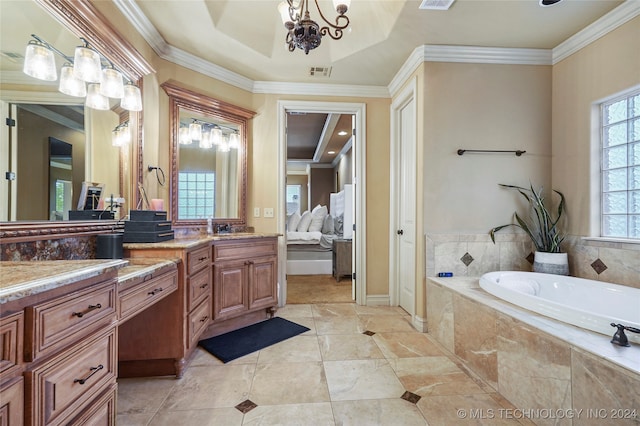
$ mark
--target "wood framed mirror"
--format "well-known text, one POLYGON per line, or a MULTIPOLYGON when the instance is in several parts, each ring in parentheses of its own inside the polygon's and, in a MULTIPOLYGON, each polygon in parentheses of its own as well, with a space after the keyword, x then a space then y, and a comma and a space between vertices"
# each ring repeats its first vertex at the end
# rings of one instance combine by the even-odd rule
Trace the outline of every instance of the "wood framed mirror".
POLYGON ((181 87, 171 82, 165 82, 161 86, 170 98, 170 156, 171 160, 170 183, 170 212, 173 225, 177 227, 204 226, 211 217, 213 224, 228 224, 232 226, 246 226, 247 164, 247 143, 248 122, 255 114, 254 112, 181 87))
MULTIPOLYGON (((61 26, 77 37, 82 37, 105 58, 112 62, 127 78, 142 88, 142 77, 155 71, 128 41, 124 39, 102 14, 89 2, 81 2, 69 0, 34 0, 22 3, 24 7, 34 7, 41 10, 38 16, 47 17, 47 22, 61 26)), ((135 208, 139 198, 137 184, 142 178, 142 112, 110 111, 114 116, 115 123, 126 121, 131 131, 132 141, 126 149, 120 148, 113 165, 113 179, 107 192, 123 195, 126 201, 126 209, 135 208)), ((4 242, 59 238, 98 233, 113 229, 114 221, 47 221, 48 217, 19 219, 20 216, 7 214, 9 222, 0 222, 0 236, 4 242)), ((35 104, 39 102, 37 96, 48 92, 20 88, 12 98, 5 99, 5 94, 12 94, 14 90, 3 83, 3 101, 15 104, 22 102, 35 104)), ((47 31, 40 20, 37 28, 38 32, 47 31)), ((52 99, 56 92, 49 92, 48 103, 53 104, 52 99)), ((92 126, 88 131, 93 132, 97 131, 97 126, 92 126)), ((111 145, 111 139, 100 141, 111 145)), ((93 153, 99 156, 100 152, 93 153)))

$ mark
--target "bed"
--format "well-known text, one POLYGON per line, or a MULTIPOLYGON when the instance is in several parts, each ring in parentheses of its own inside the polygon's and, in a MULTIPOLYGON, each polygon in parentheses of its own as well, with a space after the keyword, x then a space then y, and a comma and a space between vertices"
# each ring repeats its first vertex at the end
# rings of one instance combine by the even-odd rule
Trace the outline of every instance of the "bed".
POLYGON ((311 275, 332 274, 332 251, 333 239, 340 238, 351 238, 352 225, 348 227, 349 233, 345 232, 345 218, 351 218, 351 185, 346 185, 350 188, 330 195, 330 206, 317 205, 313 210, 300 213, 295 212, 287 216, 287 275, 311 275), (346 202, 348 196, 350 202, 346 202))

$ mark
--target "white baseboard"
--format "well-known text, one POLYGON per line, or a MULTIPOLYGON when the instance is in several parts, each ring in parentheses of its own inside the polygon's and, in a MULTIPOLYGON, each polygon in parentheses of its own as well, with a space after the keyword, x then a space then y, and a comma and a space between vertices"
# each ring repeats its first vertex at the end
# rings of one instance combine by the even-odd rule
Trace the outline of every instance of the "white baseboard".
POLYGON ((390 299, 388 295, 368 295, 366 298, 366 306, 390 306, 390 299))
POLYGON ((426 318, 422 318, 416 315, 414 315, 412 319, 412 324, 417 331, 425 333, 428 331, 427 321, 426 318))

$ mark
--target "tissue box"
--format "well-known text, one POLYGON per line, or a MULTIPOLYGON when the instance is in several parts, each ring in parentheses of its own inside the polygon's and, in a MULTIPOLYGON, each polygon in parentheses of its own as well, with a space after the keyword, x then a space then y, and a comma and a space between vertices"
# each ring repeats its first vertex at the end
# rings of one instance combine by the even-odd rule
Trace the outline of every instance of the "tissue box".
POLYGON ((114 216, 113 212, 106 210, 69 210, 69 220, 113 220, 114 216))
POLYGON ((174 239, 174 230, 169 230, 168 231, 148 232, 129 232, 125 231, 123 237, 123 243, 153 243, 165 241, 169 240, 174 239))
POLYGON ((163 232, 171 230, 171 221, 126 221, 124 224, 124 228, 125 232, 163 232))

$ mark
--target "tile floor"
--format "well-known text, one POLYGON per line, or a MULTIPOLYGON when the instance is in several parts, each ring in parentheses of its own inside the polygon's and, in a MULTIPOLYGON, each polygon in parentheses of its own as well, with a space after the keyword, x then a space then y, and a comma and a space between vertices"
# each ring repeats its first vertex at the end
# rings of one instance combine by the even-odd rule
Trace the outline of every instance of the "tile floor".
POLYGON ((308 332, 226 364, 198 347, 182 379, 169 378, 119 379, 117 425, 224 425, 451 425, 466 424, 507 425, 532 424, 513 415, 513 407, 490 387, 465 369, 454 356, 428 336, 413 329, 405 312, 401 308, 359 306, 351 303, 287 305, 276 314, 310 328, 308 332))

